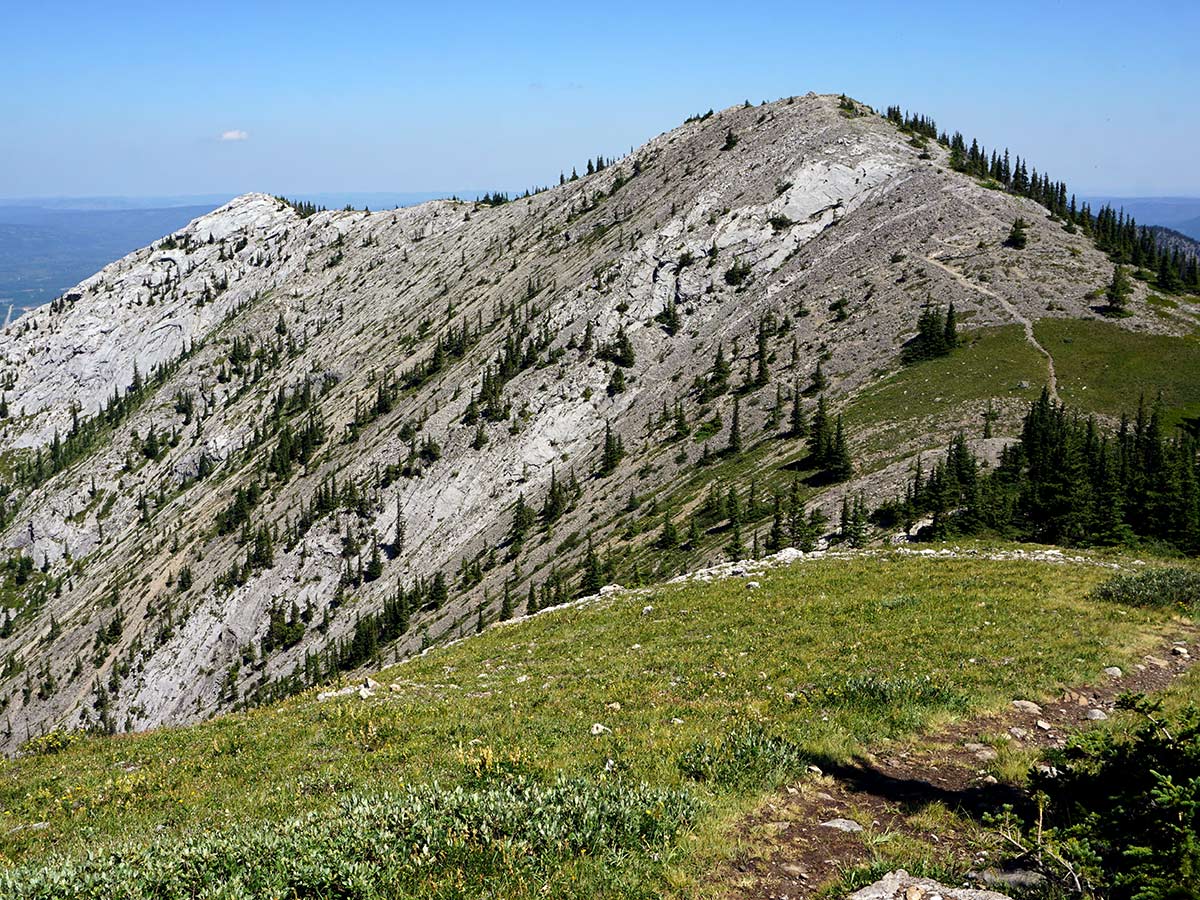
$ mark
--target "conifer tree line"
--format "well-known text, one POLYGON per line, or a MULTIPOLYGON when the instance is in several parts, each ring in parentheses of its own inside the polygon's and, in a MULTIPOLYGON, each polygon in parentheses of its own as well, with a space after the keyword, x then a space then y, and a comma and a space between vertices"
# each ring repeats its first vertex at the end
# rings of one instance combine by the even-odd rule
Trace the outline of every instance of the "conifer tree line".
POLYGON ((1152 543, 1190 555, 1200 555, 1200 459, 1196 435, 1182 428, 1168 435, 1159 404, 1140 404, 1135 417, 1124 416, 1116 430, 1105 429, 1093 418, 1085 418, 1052 401, 1045 390, 1025 415, 1020 440, 1004 449, 996 469, 986 473, 960 433, 951 441, 946 457, 926 473, 920 463, 902 498, 879 509, 875 515, 881 523, 911 525, 920 516, 932 516, 931 538, 986 533, 1053 544, 1090 545, 1152 543))
POLYGON ((1040 173, 1019 156, 1011 157, 1008 149, 989 151, 974 138, 968 146, 960 131, 951 135, 938 130, 935 120, 925 116, 901 112, 900 106, 890 106, 884 116, 904 132, 935 141, 950 150, 950 165, 956 170, 999 185, 1011 193, 1034 200, 1047 209, 1053 217, 1064 221, 1068 231, 1081 230, 1092 238, 1097 248, 1108 254, 1115 264, 1131 266, 1147 280, 1153 279, 1156 287, 1161 291, 1200 293, 1200 258, 1163 245, 1151 229, 1137 224, 1133 217, 1106 204, 1095 214, 1088 203, 1079 203, 1063 181, 1051 179, 1047 173, 1040 173))
POLYGON ((306 219, 320 212, 326 212, 326 207, 317 205, 311 202, 294 200, 281 196, 275 196, 274 199, 293 209, 302 219, 306 219))

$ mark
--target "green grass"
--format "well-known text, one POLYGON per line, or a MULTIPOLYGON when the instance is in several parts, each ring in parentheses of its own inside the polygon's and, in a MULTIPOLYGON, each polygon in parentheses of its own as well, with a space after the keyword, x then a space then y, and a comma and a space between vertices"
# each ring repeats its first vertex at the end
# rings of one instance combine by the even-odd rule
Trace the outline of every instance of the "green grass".
MULTIPOLYGON (((1104 665, 1127 664, 1171 613, 1092 602, 1087 595, 1110 572, 1095 566, 889 557, 815 561, 764 574, 754 591, 742 579, 659 587, 497 628, 380 674, 384 688, 368 701, 353 696, 318 704, 312 691, 278 705, 197 725, 111 739, 88 738, 51 753, 7 762, 0 777, 0 862, 40 867, 47 859, 124 846, 144 861, 169 857, 201 833, 217 832, 213 847, 239 848, 248 872, 290 865, 286 841, 267 840, 281 822, 288 835, 315 814, 326 830, 313 837, 340 866, 362 849, 333 840, 337 833, 359 834, 365 824, 346 820, 346 802, 378 811, 382 793, 425 796, 429 809, 461 809, 443 798, 462 786, 500 791, 496 814, 504 821, 523 820, 520 802, 504 798, 514 779, 543 787, 570 778, 585 801, 564 802, 562 815, 588 822, 593 801, 616 816, 610 836, 646 825, 622 812, 652 796, 695 812, 664 819, 654 842, 596 839, 583 861, 549 852, 513 856, 531 860, 508 868, 486 815, 437 865, 404 889, 417 896, 497 896, 531 896, 546 886, 580 895, 694 895, 704 868, 723 850, 728 822, 807 760, 848 755, 955 717, 1095 677, 1104 665), (480 788, 480 769, 500 773, 480 788), (593 736, 593 722, 612 730, 593 736)), ((529 835, 513 833, 516 850, 529 835)))
POLYGON ((908 366, 868 387, 851 400, 846 411, 847 424, 856 432, 870 431, 865 448, 869 451, 892 448, 905 439, 927 433, 929 421, 960 421, 965 407, 981 414, 989 398, 1000 400, 1013 398, 1023 401, 1035 400, 1047 378, 1046 360, 1025 340, 1023 329, 1018 325, 977 328, 962 335, 962 345, 950 355, 908 366))
POLYGON ((1107 322, 1087 320, 1044 319, 1035 323, 1035 334, 1055 359, 1060 394, 1065 403, 1087 411, 1113 416, 1136 411, 1139 394, 1151 402, 1161 393, 1168 425, 1187 417, 1200 415, 1200 341, 1194 336, 1180 337, 1132 332, 1107 322))

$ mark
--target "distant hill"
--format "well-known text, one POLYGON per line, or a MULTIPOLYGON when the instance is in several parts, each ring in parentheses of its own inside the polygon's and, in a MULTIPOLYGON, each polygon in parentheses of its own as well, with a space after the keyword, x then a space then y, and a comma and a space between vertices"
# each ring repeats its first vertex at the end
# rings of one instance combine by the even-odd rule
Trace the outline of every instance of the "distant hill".
POLYGON ((1200 240, 1174 229, 1160 226, 1150 226, 1160 245, 1173 250, 1177 248, 1189 255, 1195 257, 1200 257, 1200 240))
POLYGON ((220 203, 149 209, 66 209, 27 205, 0 206, 0 316, 7 315, 9 306, 15 306, 14 314, 47 302, 109 263, 211 211, 220 203))
POLYGON ((1127 215, 1132 215, 1139 224, 1159 226, 1174 230, 1195 240, 1200 240, 1200 198, 1192 197, 1087 197, 1088 201, 1097 209, 1105 203, 1116 209, 1123 209, 1127 215))

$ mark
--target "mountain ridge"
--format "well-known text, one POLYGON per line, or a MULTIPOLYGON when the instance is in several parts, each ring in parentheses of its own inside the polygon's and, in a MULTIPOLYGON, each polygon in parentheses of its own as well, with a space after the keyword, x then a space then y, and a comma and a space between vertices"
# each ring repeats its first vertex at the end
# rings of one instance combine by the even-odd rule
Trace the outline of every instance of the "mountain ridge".
MULTIPOLYGON (((528 197, 493 203, 436 201, 387 212, 301 212, 266 194, 246 194, 151 246, 114 263, 0 336, 0 380, 11 415, 0 432, 8 472, 41 472, 16 486, 5 504, 3 543, 34 566, 7 579, 16 623, 1 644, 8 748, 59 724, 139 729, 200 718, 328 677, 330 650, 390 660, 470 630, 533 593, 562 597, 577 560, 646 544, 644 529, 625 539, 639 493, 694 509, 703 497, 677 491, 731 440, 734 422, 765 455, 783 462, 792 445, 763 444, 773 409, 821 377, 834 408, 902 368, 899 353, 924 306, 951 302, 972 330, 1018 324, 1051 373, 1052 354, 1035 339, 1032 323, 1044 317, 1092 317, 1113 265, 1085 236, 1068 232, 1033 201, 992 189, 952 169, 948 152, 835 95, 810 95, 696 118, 589 174, 528 197), (356 624, 394 600, 398 587, 408 628, 385 648, 356 624), (708 397, 715 355, 727 354, 729 389, 708 397), (1015 250, 1004 243, 1015 218, 1028 219, 1029 247, 1015 250), (72 445, 73 419, 103 411, 97 426, 72 445), (672 409, 679 406, 692 433, 680 442, 670 440, 672 409), (523 503, 535 520, 513 528, 523 503)), ((881 465, 867 455, 850 485, 805 488, 805 501, 832 514, 843 497, 874 482, 873 497, 896 490, 910 456, 942 445, 981 406, 957 407, 951 420, 917 425, 881 465)), ((1169 335, 1186 329, 1190 310, 1160 316, 1145 303, 1148 288, 1135 281, 1124 329, 1169 335)), ((704 537, 690 564, 712 560, 724 538, 704 537)), ((1011 402, 998 429, 1012 436, 1019 416, 1011 402)), ((980 401, 1012 390, 998 382, 980 401)))

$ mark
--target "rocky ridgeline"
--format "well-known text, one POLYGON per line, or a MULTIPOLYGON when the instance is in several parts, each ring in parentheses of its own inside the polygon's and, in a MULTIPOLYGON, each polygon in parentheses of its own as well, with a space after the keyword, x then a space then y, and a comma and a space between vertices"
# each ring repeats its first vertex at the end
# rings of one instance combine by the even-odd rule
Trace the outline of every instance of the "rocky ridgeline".
MULTIPOLYGON (((1050 314, 1087 315, 1087 293, 1106 281, 1112 266, 1080 235, 1068 234, 1033 203, 995 191, 949 169, 941 147, 921 148, 875 113, 840 111, 837 97, 811 95, 693 120, 585 177, 500 206, 443 200, 394 211, 321 212, 306 218, 266 194, 246 195, 99 272, 53 304, 14 321, 0 338, 0 378, 11 415, 0 427, 0 450, 8 464, 42 449, 141 379, 137 399, 62 471, 16 488, 0 542, 61 582, 21 612, 0 653, 12 660, 0 685, 0 743, 10 747, 50 727, 107 720, 122 730, 199 719, 305 672, 306 660, 352 634, 356 620, 379 609, 397 586, 478 563, 480 574, 438 609, 414 610, 408 635, 379 652, 389 660, 472 631, 484 596, 494 618, 506 580, 518 595, 556 569, 573 575, 589 532, 602 548, 631 493, 664 492, 692 473, 703 448, 664 439, 663 410, 679 401, 695 416, 694 380, 709 371, 719 345, 730 359, 735 386, 750 372, 761 322, 771 321, 769 383, 741 397, 742 430, 759 435, 780 384, 788 392, 822 361, 833 407, 895 366, 922 303, 952 301, 972 325, 1007 324, 1050 314), (279 438, 271 417, 308 383, 325 440, 284 478, 265 471, 279 438), (518 496, 540 509, 553 478, 578 485, 570 506, 548 531, 535 528, 515 560, 507 543, 518 496), (248 517, 254 530, 278 530, 268 565, 250 565, 243 529, 218 530, 216 517, 254 484, 263 488, 248 517), (496 419, 473 425, 485 377, 515 345, 523 363, 503 381, 496 419), (361 491, 358 501, 324 514, 294 543, 287 536, 332 481, 361 491), (260 655, 274 609, 288 615, 293 606, 305 616, 301 635, 260 655), (626 450, 615 473, 594 478, 607 422, 626 450), (1010 251, 1000 244, 1018 214, 1031 222, 1028 250, 1010 251), (346 575, 367 564, 373 546, 383 547, 376 579, 346 588, 346 575), (614 363, 601 352, 625 339, 633 355, 614 391, 614 363)), ((945 421, 895 455, 938 446, 959 423, 945 421)), ((905 470, 868 463, 862 477, 889 491, 905 470)), ((708 403, 724 424, 713 445, 724 446, 734 398, 728 393, 708 403)))

